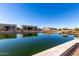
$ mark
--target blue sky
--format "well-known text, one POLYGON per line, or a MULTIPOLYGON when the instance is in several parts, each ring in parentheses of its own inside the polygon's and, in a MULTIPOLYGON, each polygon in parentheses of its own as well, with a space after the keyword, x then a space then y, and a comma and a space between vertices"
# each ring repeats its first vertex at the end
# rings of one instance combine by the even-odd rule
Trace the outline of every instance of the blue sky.
POLYGON ((21 3, 15 3, 13 4, 9 3, 11 4, 5 3, 7 4, 0 4, 0 23, 16 24, 19 26, 24 24, 25 25, 34 25, 40 27, 50 27, 61 28, 65 27, 72 28, 79 27, 79 4, 72 4, 74 3, 70 4, 64 3, 66 4, 62 3, 64 4, 58 3, 60 4, 54 3, 23 3, 25 4, 21 3))

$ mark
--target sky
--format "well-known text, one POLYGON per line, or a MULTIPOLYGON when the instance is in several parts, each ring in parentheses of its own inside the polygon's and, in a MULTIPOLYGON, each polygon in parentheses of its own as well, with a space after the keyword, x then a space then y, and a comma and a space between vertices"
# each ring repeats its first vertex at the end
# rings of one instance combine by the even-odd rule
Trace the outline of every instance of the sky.
POLYGON ((79 4, 77 3, 0 3, 0 23, 13 24, 17 24, 18 26, 25 25, 32 25, 40 27, 38 28, 48 27, 61 28, 65 27, 68 28, 72 28, 79 27, 79 4))

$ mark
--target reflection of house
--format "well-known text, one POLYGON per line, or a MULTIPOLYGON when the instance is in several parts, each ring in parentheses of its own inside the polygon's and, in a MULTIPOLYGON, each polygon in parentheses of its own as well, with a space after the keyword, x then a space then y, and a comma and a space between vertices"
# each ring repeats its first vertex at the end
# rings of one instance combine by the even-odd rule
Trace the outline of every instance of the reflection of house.
POLYGON ((16 30, 17 26, 18 25, 12 24, 0 24, 0 30, 8 31, 11 30, 16 30))
POLYGON ((25 37, 36 37, 37 35, 37 33, 28 33, 26 34, 22 34, 24 38, 25 37))
POLYGON ((0 34, 0 39, 7 39, 16 38, 17 35, 15 34, 0 34))
POLYGON ((38 30, 38 27, 36 26, 32 26, 26 25, 22 25, 21 28, 23 30, 38 30))

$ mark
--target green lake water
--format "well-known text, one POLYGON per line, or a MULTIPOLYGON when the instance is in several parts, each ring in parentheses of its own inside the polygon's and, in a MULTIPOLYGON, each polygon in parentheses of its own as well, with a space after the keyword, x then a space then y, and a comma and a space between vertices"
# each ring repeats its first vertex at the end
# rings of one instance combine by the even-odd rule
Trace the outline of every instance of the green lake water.
POLYGON ((30 33, 28 34, 0 34, 0 56, 30 56, 34 54, 38 53, 45 50, 56 46, 61 44, 65 43, 74 39, 73 35, 67 35, 67 37, 62 36, 64 35, 58 34, 50 34, 36 33, 32 33, 34 34, 30 33))

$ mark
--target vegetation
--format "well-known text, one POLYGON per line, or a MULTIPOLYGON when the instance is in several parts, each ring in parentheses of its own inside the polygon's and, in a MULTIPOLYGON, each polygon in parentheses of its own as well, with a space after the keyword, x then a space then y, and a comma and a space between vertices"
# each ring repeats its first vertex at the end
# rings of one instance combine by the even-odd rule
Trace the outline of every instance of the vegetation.
POLYGON ((79 31, 79 28, 74 28, 74 32, 75 30, 78 34, 79 31))

